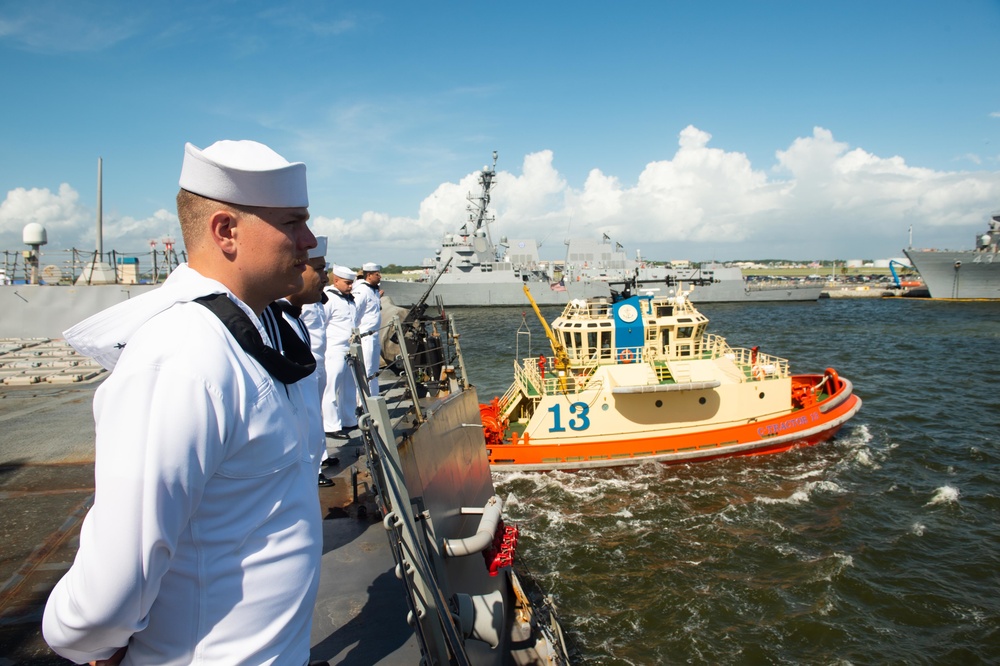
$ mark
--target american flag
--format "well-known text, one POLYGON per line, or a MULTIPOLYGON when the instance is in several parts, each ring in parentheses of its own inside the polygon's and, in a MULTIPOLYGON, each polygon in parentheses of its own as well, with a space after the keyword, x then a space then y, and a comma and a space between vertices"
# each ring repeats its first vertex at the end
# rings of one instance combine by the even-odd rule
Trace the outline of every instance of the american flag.
POLYGON ((562 292, 566 292, 566 287, 563 279, 559 281, 551 284, 550 287, 553 291, 562 292))

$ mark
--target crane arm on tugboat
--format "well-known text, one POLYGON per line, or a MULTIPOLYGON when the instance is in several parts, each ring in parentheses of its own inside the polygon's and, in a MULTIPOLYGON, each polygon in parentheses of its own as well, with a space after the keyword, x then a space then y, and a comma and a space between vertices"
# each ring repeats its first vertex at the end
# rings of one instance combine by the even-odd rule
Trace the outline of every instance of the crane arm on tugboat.
POLYGON ((559 379, 560 391, 564 394, 568 392, 566 376, 569 371, 571 362, 565 348, 552 331, 541 312, 529 289, 528 284, 523 284, 523 290, 544 330, 549 341, 555 360, 555 364, 556 368, 559 373, 559 379))

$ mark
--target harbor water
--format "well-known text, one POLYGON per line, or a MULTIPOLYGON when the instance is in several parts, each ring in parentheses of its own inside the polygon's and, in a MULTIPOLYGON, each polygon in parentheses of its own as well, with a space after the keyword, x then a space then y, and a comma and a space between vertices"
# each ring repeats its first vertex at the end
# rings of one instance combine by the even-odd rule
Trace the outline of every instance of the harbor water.
MULTIPOLYGON (((672 466, 656 464, 569 473, 493 473, 509 517, 521 527, 520 560, 556 602, 576 664, 1000 664, 1000 435, 995 354, 1000 347, 1000 303, 948 302, 911 299, 822 300, 812 303, 714 304, 701 307, 710 320, 709 331, 726 337, 732 347, 753 347, 790 360, 793 373, 820 372, 830 366, 852 381, 865 405, 831 442, 779 454, 672 466)), ((503 392, 511 382, 515 345, 522 356, 551 355, 541 328, 526 306, 531 343, 517 334, 522 308, 454 309, 463 351, 482 403, 503 392)), ((543 308, 550 322, 560 308, 543 308)))

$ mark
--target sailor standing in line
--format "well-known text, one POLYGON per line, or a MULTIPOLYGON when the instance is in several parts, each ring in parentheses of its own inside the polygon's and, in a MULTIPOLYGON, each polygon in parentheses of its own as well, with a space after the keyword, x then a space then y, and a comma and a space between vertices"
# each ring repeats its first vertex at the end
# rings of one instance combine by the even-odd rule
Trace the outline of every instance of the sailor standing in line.
MULTIPOLYGON (((318 485, 322 487, 334 486, 334 482, 323 474, 322 468, 333 466, 339 463, 339 459, 328 456, 323 425, 321 402, 325 386, 324 356, 326 343, 325 316, 321 301, 325 296, 323 289, 328 283, 326 267, 327 236, 317 236, 317 247, 310 250, 302 289, 269 305, 265 314, 269 312, 284 318, 300 338, 309 346, 317 365, 316 370, 308 377, 302 380, 303 384, 312 387, 307 407, 310 438, 310 444, 315 450, 314 457, 318 473, 318 485)), ((270 334, 269 319, 261 318, 270 334)))
POLYGON ((284 321, 278 320, 281 339, 272 338, 259 319, 269 303, 301 288, 309 250, 317 244, 309 228, 305 164, 291 163, 265 145, 252 141, 220 141, 203 150, 186 144, 176 208, 189 260, 175 269, 161 287, 101 311, 63 334, 76 350, 112 371, 95 394, 95 496, 82 526, 75 561, 50 594, 41 624, 45 639, 56 653, 77 663, 185 665, 195 663, 306 665, 322 550, 321 515, 305 415, 306 387, 300 382, 316 368, 312 354, 284 321))
POLYGON ((380 342, 381 314, 381 300, 382 292, 379 287, 381 276, 381 265, 374 263, 365 263, 362 267, 362 279, 355 281, 352 290, 357 308, 359 321, 358 327, 362 336, 361 341, 365 364, 365 370, 369 383, 369 395, 375 396, 379 394, 378 374, 380 366, 381 347, 380 342))
POLYGON ((332 286, 326 289, 329 299, 324 306, 327 318, 327 344, 325 363, 327 376, 322 405, 324 430, 327 436, 337 439, 350 439, 347 431, 357 426, 358 393, 355 379, 346 361, 352 330, 358 327, 358 313, 352 289, 356 276, 355 271, 345 266, 335 265, 332 271, 332 286))

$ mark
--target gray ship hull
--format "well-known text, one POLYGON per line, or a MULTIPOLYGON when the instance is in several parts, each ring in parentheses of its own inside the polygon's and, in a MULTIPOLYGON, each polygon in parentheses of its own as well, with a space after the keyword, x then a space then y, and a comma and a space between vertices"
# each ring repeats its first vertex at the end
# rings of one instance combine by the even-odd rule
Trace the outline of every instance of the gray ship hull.
MULTIPOLYGON (((13 285, 0 286, 0 338, 61 338, 64 331, 95 313, 158 287, 158 285, 113 284, 85 286, 13 285)), ((521 306, 527 305, 521 282, 438 282, 427 301, 432 303, 438 295, 448 307, 521 306)), ((695 288, 689 299, 696 303, 785 301, 816 301, 823 289, 819 286, 772 287, 748 286, 742 281, 725 280, 695 288)), ((549 284, 541 282, 528 282, 533 298, 541 305, 564 305, 571 300, 611 295, 608 283, 598 280, 583 280, 576 282, 567 282, 565 291, 553 290, 549 284)), ((423 296, 429 284, 421 281, 382 280, 382 288, 394 304, 406 307, 413 305, 423 296)), ((961 298, 1000 298, 1000 271, 993 269, 991 295, 957 296, 961 298)), ((643 289, 673 289, 660 284, 645 283, 643 289)), ((960 255, 973 253, 934 253, 960 255)))
POLYGON ((27 285, 0 285, 0 338, 61 338, 64 331, 95 313, 158 287, 158 285, 119 284, 79 286, 27 285))
MULTIPOLYGON (((691 302, 699 303, 782 302, 819 300, 823 285, 766 286, 749 284, 741 280, 724 280, 705 285, 696 286, 690 296, 691 302)), ((528 303, 520 283, 471 283, 445 282, 441 280, 431 290, 428 302, 433 302, 438 295, 447 307, 524 306, 528 303)), ((606 282, 594 280, 567 283, 565 291, 555 291, 545 283, 528 283, 533 297, 539 305, 564 305, 572 299, 610 296, 611 286, 606 282)), ((406 307, 414 305, 424 294, 430 283, 399 280, 382 280, 381 287, 394 304, 406 307)), ((666 293, 677 289, 660 282, 641 282, 638 288, 666 293)))
MULTIPOLYGON (((725 280, 705 285, 696 285, 689 296, 689 300, 695 304, 717 303, 817 301, 823 290, 823 285, 819 284, 785 286, 765 285, 755 285, 739 280, 725 280)), ((676 287, 668 287, 661 284, 639 282, 639 291, 650 291, 658 289, 657 293, 670 295, 676 291, 676 287)))
POLYGON ((981 299, 996 300, 1000 299, 1000 257, 994 253, 988 253, 969 251, 936 251, 904 249, 906 255, 922 277, 931 297, 937 299, 981 299))
MULTIPOLYGON (((554 290, 549 284, 541 282, 446 282, 442 279, 433 287, 426 301, 432 303, 439 296, 447 307, 518 306, 526 306, 528 302, 523 290, 523 284, 527 284, 535 301, 541 305, 565 305, 572 299, 608 296, 610 292, 607 283, 595 281, 567 282, 565 290, 554 290)), ((385 294, 396 305, 407 307, 414 305, 423 297, 430 284, 425 282, 383 279, 380 285, 385 294)))

